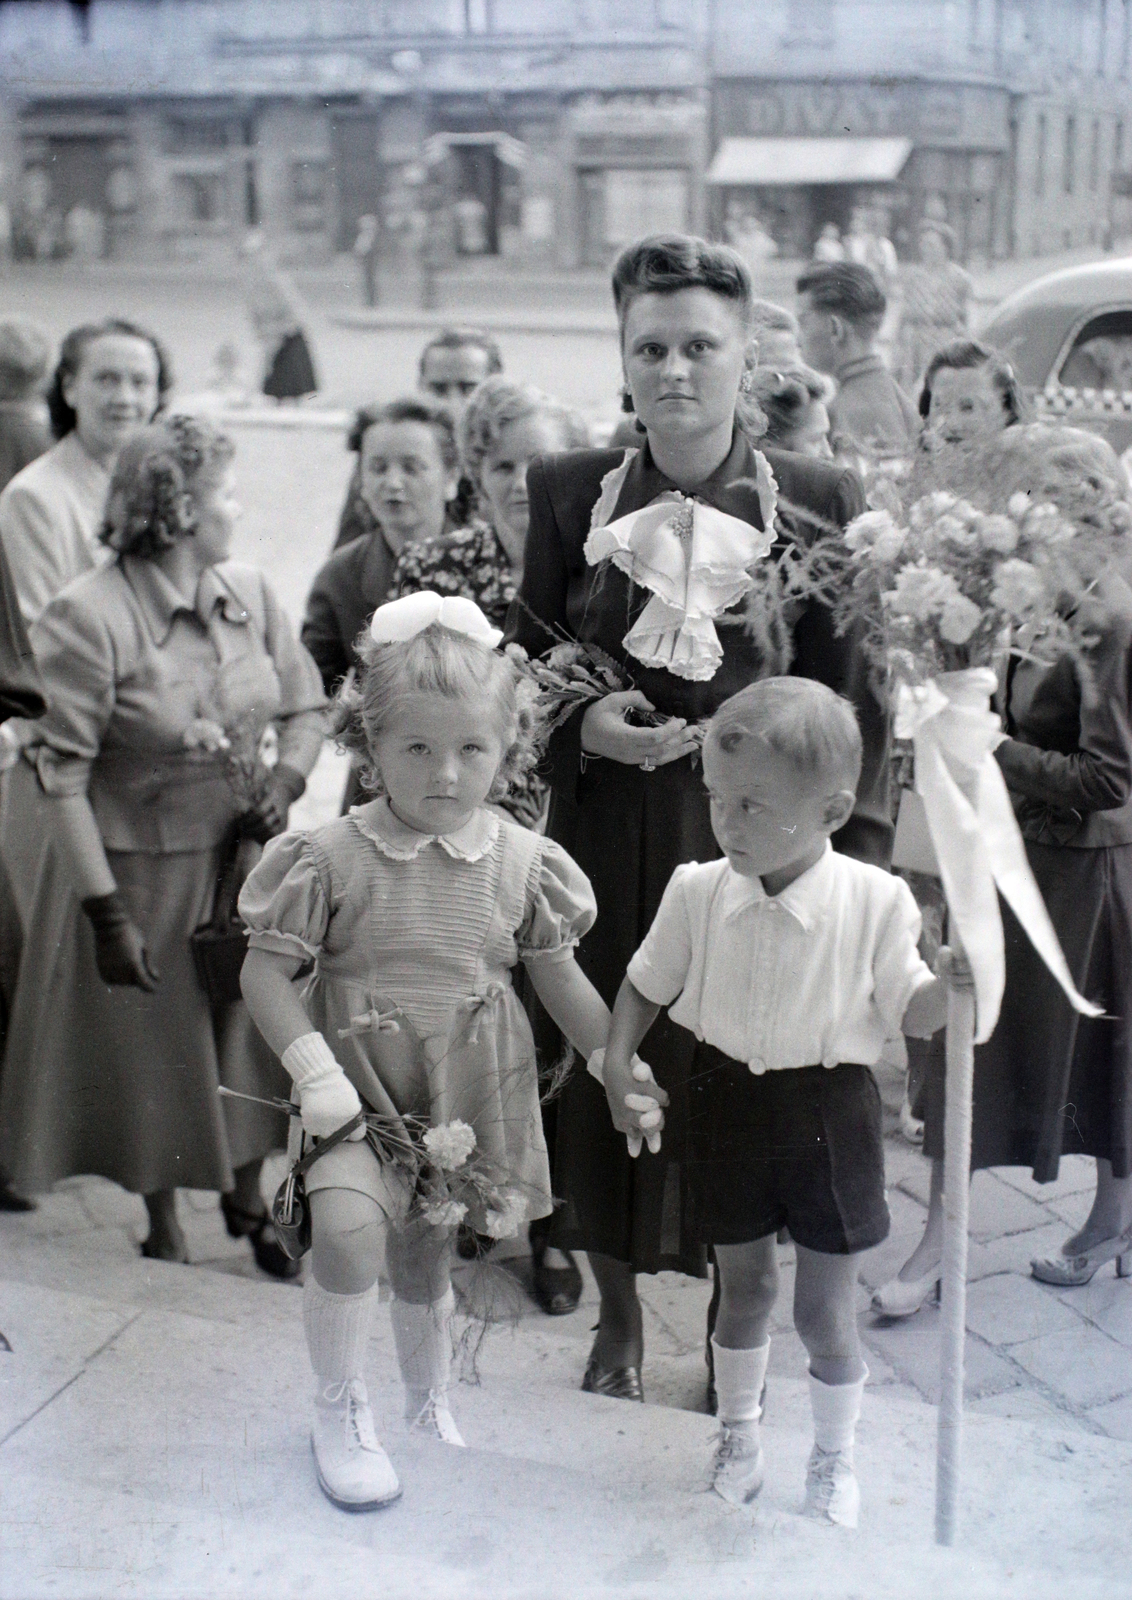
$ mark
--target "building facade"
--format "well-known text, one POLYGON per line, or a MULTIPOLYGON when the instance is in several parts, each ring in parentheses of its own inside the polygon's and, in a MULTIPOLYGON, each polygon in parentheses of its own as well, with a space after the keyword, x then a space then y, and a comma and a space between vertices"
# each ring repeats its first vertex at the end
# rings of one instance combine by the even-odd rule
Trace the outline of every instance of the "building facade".
POLYGON ((249 227, 261 227, 293 258, 350 250, 362 216, 376 216, 381 252, 427 254, 438 264, 479 256, 556 269, 602 265, 626 238, 664 227, 722 230, 735 210, 756 211, 782 254, 807 256, 824 222, 844 227, 859 200, 879 205, 904 254, 924 214, 947 216, 965 258, 1029 254, 1108 240, 1132 227, 1132 0, 746 0, 93 0, 80 27, 65 0, 0 5, 0 167, 14 253, 34 258, 79 253, 143 257, 226 249, 249 227))

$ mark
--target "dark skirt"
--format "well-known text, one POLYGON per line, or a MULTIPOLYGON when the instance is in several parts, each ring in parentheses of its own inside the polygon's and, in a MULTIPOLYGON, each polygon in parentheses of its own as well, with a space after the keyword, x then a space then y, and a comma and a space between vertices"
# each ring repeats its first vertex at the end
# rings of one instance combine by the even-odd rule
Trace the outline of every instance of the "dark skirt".
MULTIPOLYGON (((661 1015, 642 1043, 640 1052, 670 1096, 660 1154, 629 1158, 624 1135, 613 1128, 603 1088, 583 1069, 573 1073, 559 1101, 554 1186, 560 1204, 551 1236, 555 1245, 603 1253, 648 1273, 671 1267, 699 1276, 706 1275, 706 1251, 687 1224, 683 1190, 687 1088, 696 1038, 661 1015)), ((592 882, 598 905, 597 923, 578 948, 578 963, 611 1007, 630 959, 646 935, 674 869, 683 862, 716 860, 720 853, 711 830, 701 768, 686 759, 647 772, 609 760, 591 761, 579 781, 577 806, 553 795, 547 832, 570 852, 592 882)))
MULTIPOLYGON (((1092 1020, 1074 1012, 1007 906, 1001 903, 1006 943, 1006 986, 1000 1020, 989 1042, 975 1050, 972 1170, 998 1166, 1027 1166, 1038 1183, 1056 1180, 1061 1154, 1084 1154, 1110 1160, 1117 1179, 1132 1175, 1132 1028, 1128 1014, 1132 997, 1132 845, 1083 850, 1027 842, 1029 860, 1079 991, 1105 1007, 1106 1017, 1092 1020)), ((944 1093, 942 1034, 935 1044, 925 1103, 925 1153, 937 1159, 943 1155, 944 1093)))
POLYGON ((317 392, 318 384, 308 344, 303 332, 293 332, 285 337, 275 352, 263 383, 263 393, 277 399, 295 399, 317 392))

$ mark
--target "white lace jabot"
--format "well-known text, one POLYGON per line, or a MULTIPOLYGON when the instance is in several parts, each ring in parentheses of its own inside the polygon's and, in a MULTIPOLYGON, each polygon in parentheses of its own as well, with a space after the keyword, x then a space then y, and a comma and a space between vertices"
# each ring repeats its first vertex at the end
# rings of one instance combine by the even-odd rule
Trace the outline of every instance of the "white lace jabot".
POLYGON ((666 490, 645 507, 609 522, 635 451, 629 451, 624 461, 603 479, 584 553, 590 566, 609 559, 636 584, 650 590, 653 596, 623 641, 626 650, 639 661, 693 681, 710 681, 724 657, 713 619, 736 604, 754 585, 749 569, 768 554, 773 544, 776 488, 768 461, 756 450, 756 481, 766 531, 675 490, 666 490))
POLYGON ((387 798, 383 797, 367 817, 361 813, 370 807, 351 807, 350 815, 356 826, 369 839, 390 859, 405 861, 414 860, 423 849, 432 844, 437 844, 451 857, 469 862, 479 861, 491 850, 499 834, 500 820, 494 813, 481 808, 460 828, 448 834, 436 835, 422 833, 404 823, 392 812, 387 798))

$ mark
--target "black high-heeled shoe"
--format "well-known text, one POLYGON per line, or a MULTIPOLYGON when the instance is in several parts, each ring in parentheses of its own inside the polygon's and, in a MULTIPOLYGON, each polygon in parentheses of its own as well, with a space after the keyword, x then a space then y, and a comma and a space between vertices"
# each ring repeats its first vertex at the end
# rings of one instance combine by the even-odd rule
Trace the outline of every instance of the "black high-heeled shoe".
POLYGON ((541 1310, 547 1315, 556 1316, 570 1314, 577 1308, 583 1289, 582 1275, 570 1251, 562 1251, 569 1264, 564 1267, 553 1267, 545 1265, 545 1256, 550 1245, 545 1235, 533 1234, 530 1239, 532 1265, 533 1295, 541 1310))
POLYGON ((267 1211, 250 1213, 229 1200, 227 1195, 221 1194, 220 1205, 229 1236, 236 1239, 247 1238, 251 1245, 257 1267, 279 1280, 294 1280, 300 1273, 301 1263, 288 1257, 278 1242, 267 1211))

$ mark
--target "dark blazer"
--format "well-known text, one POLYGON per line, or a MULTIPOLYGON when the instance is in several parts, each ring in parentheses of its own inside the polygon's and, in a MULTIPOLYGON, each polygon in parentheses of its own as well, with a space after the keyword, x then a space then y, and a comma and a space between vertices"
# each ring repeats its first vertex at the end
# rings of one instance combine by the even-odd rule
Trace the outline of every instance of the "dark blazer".
POLYGON ((318 666, 326 693, 331 694, 357 661, 354 643, 368 625, 376 608, 387 600, 396 558, 379 530, 372 535, 359 537, 335 550, 313 580, 299 637, 318 666))
POLYGON ((45 708, 41 682, 18 603, 15 588, 4 552, 0 546, 0 722, 11 717, 34 718, 41 716, 45 708))
POLYGON ((1132 844, 1132 593, 1123 582, 1112 582, 1107 623, 1090 658, 1092 681, 1084 694, 1078 669, 1070 657, 1063 657, 1028 685, 1025 696, 1014 692, 1022 683, 1022 669, 1013 658, 1007 680, 1007 737, 994 752, 1006 779, 1024 837, 1035 842, 1086 850, 1132 844))
MULTIPOLYGON (((600 570, 587 566, 583 550, 602 477, 623 461, 623 450, 571 452, 534 460, 528 471, 530 518, 522 587, 509 616, 508 637, 538 656, 564 635, 595 643, 625 665, 626 672, 660 712, 695 720, 711 715, 723 701, 761 675, 762 657, 742 625, 742 606, 715 621, 725 653, 716 675, 706 683, 692 682, 643 665, 627 655, 621 640, 650 597, 610 564, 600 570)), ((865 748, 855 814, 833 840, 839 850, 887 868, 893 837, 889 800, 889 720, 870 685, 867 664, 854 636, 836 636, 828 609, 813 603, 800 610, 793 627, 794 659, 789 671, 823 681, 855 704, 865 748)), ((778 523, 781 540, 807 540, 820 528, 842 527, 865 508, 861 484, 853 470, 791 452, 766 450, 779 490, 778 523)), ((753 483, 755 466, 751 443, 737 431, 729 458, 695 492, 707 503, 762 529, 761 506, 753 483)), ((551 739, 551 784, 560 798, 572 802, 578 785, 581 718, 575 715, 551 739)), ((613 516, 620 516, 647 504, 671 484, 655 465, 645 441, 628 472, 613 516)))

